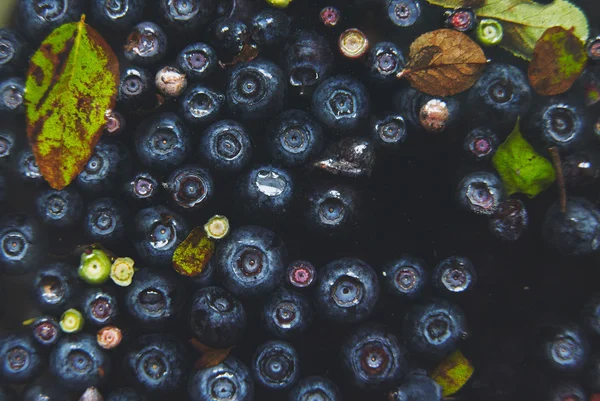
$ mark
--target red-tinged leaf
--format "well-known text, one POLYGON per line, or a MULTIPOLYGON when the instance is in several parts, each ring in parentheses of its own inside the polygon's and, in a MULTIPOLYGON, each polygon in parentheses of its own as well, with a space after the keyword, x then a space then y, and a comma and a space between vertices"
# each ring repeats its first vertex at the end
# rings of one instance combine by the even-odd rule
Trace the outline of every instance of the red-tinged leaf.
POLYGON ((179 274, 190 277, 196 276, 202 272, 213 254, 215 247, 215 241, 208 237, 202 227, 195 227, 187 237, 178 247, 175 251, 172 258, 173 267, 179 274))
POLYGON ((430 376, 434 380, 442 387, 442 392, 443 396, 451 395, 457 392, 462 388, 472 375, 474 371, 474 369, 470 362, 466 359, 460 350, 457 350, 444 359, 433 371, 430 376))

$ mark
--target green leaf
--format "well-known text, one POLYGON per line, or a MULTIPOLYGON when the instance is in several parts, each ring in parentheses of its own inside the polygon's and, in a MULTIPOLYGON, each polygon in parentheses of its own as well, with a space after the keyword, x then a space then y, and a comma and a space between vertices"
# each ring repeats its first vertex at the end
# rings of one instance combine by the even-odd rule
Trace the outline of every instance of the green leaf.
POLYGON ((442 387, 442 395, 445 397, 453 394, 460 390, 473 374, 474 369, 470 362, 466 359, 460 350, 457 350, 444 359, 431 373, 431 378, 442 387))
POLYGON ((195 227, 187 237, 178 247, 175 251, 172 258, 173 268, 181 275, 192 277, 202 273, 202 272, 212 256, 215 248, 215 241, 207 236, 203 227, 195 227))
POLYGON ((51 186, 56 189, 61 189, 67 186, 84 168, 102 134, 105 123, 105 114, 114 107, 119 80, 119 69, 117 57, 99 33, 85 23, 85 15, 79 22, 67 23, 55 29, 42 43, 31 59, 26 82, 25 99, 28 137, 41 173, 51 186))
POLYGON ((586 16, 578 7, 566 0, 555 0, 549 4, 540 4, 530 0, 427 0, 429 3, 448 8, 471 7, 479 18, 492 18, 500 21, 503 27, 503 39, 500 45, 517 56, 530 60, 532 59, 534 46, 548 28, 560 26, 566 29, 574 28, 574 33, 582 42, 586 41, 589 35, 589 28, 586 16))
POLYGON ((504 142, 498 148, 492 159, 492 163, 502 179, 505 189, 508 195, 516 193, 523 193, 532 198, 549 187, 555 181, 555 173, 551 162, 536 152, 534 148, 522 137, 519 127, 519 120, 513 131, 504 142))

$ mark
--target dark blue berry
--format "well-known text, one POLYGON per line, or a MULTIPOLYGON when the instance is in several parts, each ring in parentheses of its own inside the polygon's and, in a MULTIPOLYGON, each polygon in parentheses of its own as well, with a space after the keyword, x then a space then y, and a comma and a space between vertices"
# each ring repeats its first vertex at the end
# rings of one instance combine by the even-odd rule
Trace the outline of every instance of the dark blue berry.
POLYGON ((405 59, 402 52, 398 46, 391 42, 379 42, 370 48, 365 58, 365 64, 367 68, 368 76, 374 83, 380 84, 391 83, 397 80, 396 75, 405 67, 405 59))
POLYGON ((520 238, 524 231, 528 228, 529 222, 528 213, 523 202, 517 199, 508 199, 499 204, 496 213, 492 215, 489 221, 489 229, 493 235, 500 239, 508 241, 515 241, 520 238))
POLYGON ((0 132, 0 163, 7 163, 13 159, 18 150, 18 142, 17 135, 13 131, 1 129, 0 132))
POLYGON ((241 176, 238 184, 237 195, 237 200, 245 211, 250 216, 270 216, 275 215, 279 216, 287 214, 291 207, 295 192, 294 185, 294 181, 290 173, 283 169, 272 165, 262 165, 254 168, 241 176))
POLYGON ((185 92, 178 99, 178 103, 179 115, 183 117, 187 122, 195 126, 204 126, 218 119, 223 110, 225 103, 225 95, 219 92, 201 84, 196 84, 187 88, 185 92))
POLYGON ((44 179, 36 162, 35 158, 31 149, 26 148, 20 151, 17 155, 16 160, 16 164, 15 168, 18 176, 23 182, 41 183, 44 179))
POLYGON ((291 390, 288 397, 288 401, 317 401, 321 400, 326 401, 342 401, 342 396, 338 387, 334 382, 327 378, 322 376, 310 376, 300 380, 296 386, 291 390))
POLYGON ((337 322, 357 322, 365 319, 373 312, 379 297, 380 289, 376 273, 368 264, 356 258, 343 258, 330 262, 319 271, 319 280, 315 288, 314 300, 316 312, 324 319, 337 322))
POLYGON ((300 166, 315 158, 322 150, 324 143, 324 135, 321 125, 309 114, 300 110, 289 110, 280 114, 274 119, 270 123, 267 128, 267 146, 273 160, 278 163, 287 166, 300 166))
POLYGON ((335 183, 328 183, 318 185, 312 190, 308 192, 305 213, 305 221, 308 227, 318 232, 329 235, 349 233, 349 229, 356 225, 358 220, 359 201, 360 203, 359 193, 351 187, 343 184, 335 183))
POLYGON ((474 266, 468 258, 460 256, 452 256, 441 261, 437 264, 432 273, 432 281, 434 286, 444 292, 459 293, 471 290, 476 283, 477 278, 474 266))
POLYGON ((216 266, 221 278, 221 283, 234 295, 246 297, 268 294, 282 283, 287 261, 287 250, 281 238, 269 229, 256 226, 243 226, 233 230, 227 237, 218 244, 215 256, 216 266))
POLYGON ((121 180, 123 176, 128 174, 131 167, 131 158, 127 147, 119 141, 113 141, 109 139, 102 139, 96 146, 91 156, 88 160, 83 170, 78 176, 76 180, 77 185, 85 192, 96 194, 110 192, 116 187, 121 184, 121 180))
POLYGON ((387 16, 387 20, 391 22, 394 26, 402 28, 410 27, 419 21, 421 13, 421 8, 418 0, 391 0, 388 2, 383 2, 385 5, 385 15, 387 16))
POLYGON ((7 78, 0 81, 0 113, 24 114, 25 110, 24 100, 25 82, 22 78, 7 78))
POLYGON ((191 81, 199 81, 208 78, 217 70, 218 64, 218 60, 216 52, 212 47, 204 43, 198 42, 186 46, 178 55, 176 61, 177 66, 182 72, 186 74, 187 79, 191 81))
POLYGON ((18 384, 31 382, 42 373, 45 362, 42 351, 39 346, 27 332, 14 333, 4 334, 0 339, 0 373, 3 383, 14 384, 18 384))
POLYGON ((159 0, 159 9, 157 13, 158 17, 162 19, 163 24, 168 28, 181 33, 187 33, 194 34, 214 18, 217 2, 216 0, 159 0))
POLYGON ((105 399, 105 401, 147 401, 146 396, 142 393, 132 388, 124 387, 110 392, 105 399))
POLYGON ((261 385, 272 390, 287 390, 294 386, 300 377, 299 356, 294 347, 289 342, 272 340, 265 342, 258 347, 254 355, 251 368, 256 381, 261 385))
POLYGON ((253 152, 251 139, 245 127, 238 123, 232 120, 223 120, 209 126, 201 136, 199 146, 199 154, 202 161, 213 170, 224 172, 236 172, 246 167, 249 162, 253 152))
POLYGON ((266 330, 271 334, 278 338, 287 338, 298 337, 307 331, 312 324, 313 312, 310 301, 300 294, 283 288, 279 288, 270 294, 263 305, 262 312, 262 317, 266 330))
POLYGON ((355 178, 356 177, 369 177, 373 169, 375 162, 375 150, 373 145, 369 139, 351 136, 352 137, 345 137, 338 141, 331 144, 321 156, 313 163, 313 167, 332 174, 355 178))
POLYGON ((43 312, 55 315, 59 315, 67 309, 74 305, 79 294, 81 283, 78 278, 76 267, 60 262, 56 262, 41 267, 32 281, 32 298, 38 308, 43 312))
POLYGON ((267 46, 265 47, 280 45, 286 40, 290 33, 291 29, 291 24, 290 19, 285 12, 270 8, 266 8, 254 15, 254 16, 250 22, 250 28, 252 39, 260 46, 267 46))
POLYGON ((87 1, 83 0, 24 0, 18 2, 17 15, 17 25, 22 32, 33 42, 39 42, 48 34, 56 28, 66 23, 70 22, 79 21, 80 17, 86 11, 87 1))
POLYGON ((90 0, 90 16, 92 20, 102 25, 107 29, 121 31, 125 31, 132 28, 134 24, 140 22, 143 17, 146 4, 146 0, 90 0))
POLYGON ((81 196, 76 189, 71 186, 60 190, 56 190, 48 188, 44 189, 37 194, 36 205, 37 214, 44 223, 50 226, 61 227, 68 227, 78 222, 82 214, 83 208, 83 201, 81 196))
POLYGON ((502 183, 498 176, 490 172, 481 171, 468 174, 462 178, 458 185, 456 192, 456 199, 460 207, 467 211, 477 214, 490 216, 497 212, 499 205, 504 200, 504 191, 502 183))
POLYGON ((582 370, 587 361, 589 350, 589 346, 587 338, 582 329, 578 325, 567 323, 569 324, 546 324, 539 328, 537 335, 536 348, 538 361, 541 367, 552 373, 564 375, 573 375, 582 370))
POLYGON ((186 210, 197 210, 204 207, 210 201, 214 194, 214 185, 212 177, 207 170, 198 166, 189 165, 180 168, 172 172, 167 182, 167 190, 173 203, 180 208, 186 210))
POLYGON ((571 381, 559 381, 558 383, 554 383, 545 389, 543 396, 543 400, 552 401, 584 401, 588 400, 585 390, 578 383, 571 381))
POLYGON ((69 401, 71 400, 66 389, 62 387, 53 379, 49 377, 43 377, 32 384, 26 387, 22 395, 21 401, 69 401))
POLYGON ((133 27, 126 40, 124 47, 124 55, 126 59, 136 65, 146 66, 155 64, 163 59, 166 55, 168 48, 167 36, 161 27, 152 22, 146 21, 139 23, 133 27))
POLYGON ((571 188, 581 188, 590 187, 594 188, 600 182, 600 154, 591 150, 581 150, 566 155, 562 162, 563 174, 564 174, 565 184, 571 188))
POLYGON ((190 327, 196 338, 205 345, 216 348, 225 348, 233 345, 242 338, 246 325, 246 313, 241 302, 226 291, 218 287, 211 286, 197 290, 193 295, 191 308, 189 314, 189 321, 190 327))
POLYGON ((43 316, 35 319, 35 320, 31 325, 31 331, 33 339, 43 346, 47 347, 51 347, 55 345, 61 337, 62 332, 58 323, 55 318, 47 316, 43 316))
POLYGON ((476 16, 474 12, 471 8, 463 7, 465 8, 457 8, 451 11, 447 11, 443 14, 446 18, 443 24, 448 28, 456 30, 460 32, 468 32, 473 30, 477 26, 478 22, 476 16))
POLYGON ((13 74, 21 74, 27 62, 27 59, 29 55, 29 47, 24 38, 17 32, 10 28, 0 28, 0 76, 9 76, 13 74))
POLYGON ((487 128, 480 127, 472 130, 466 135, 463 144, 463 149, 467 155, 468 155, 476 161, 489 160, 495 153, 499 144, 498 138, 494 132, 487 128))
POLYGON ((299 289, 311 288, 317 281, 317 271, 313 264, 305 260, 297 260, 290 263, 285 273, 285 282, 294 288, 299 289))
POLYGON ((141 201, 151 203, 157 199, 157 195, 160 191, 160 184, 156 178, 151 173, 145 172, 138 172, 128 179, 125 179, 124 192, 127 197, 137 201, 141 201))
POLYGON ((45 257, 47 242, 47 238, 41 227, 33 218, 23 214, 9 214, 3 216, 0 220, 0 267, 3 273, 9 275, 24 275, 37 269, 45 257))
POLYGON ((400 385, 396 387, 389 393, 389 401, 442 401, 442 388, 436 381, 424 374, 415 374, 413 373, 406 377, 400 385))
POLYGON ((371 140, 375 146, 389 150, 396 150, 406 141, 408 134, 407 124, 403 116, 399 114, 387 114, 380 117, 371 119, 370 128, 368 133, 371 140))
POLYGON ((421 295, 429 279, 426 264, 422 259, 409 255, 402 255, 401 257, 384 265, 382 275, 382 285, 384 285, 388 292, 402 299, 414 299, 421 295))
POLYGON ((124 205, 115 198, 104 197, 96 199, 89 204, 87 210, 83 226, 84 235, 93 242, 100 242, 109 245, 117 245, 126 239, 126 221, 128 214, 124 205))
POLYGON ((106 352, 97 345, 96 339, 94 335, 83 333, 63 337, 53 349, 50 357, 49 370, 59 383, 63 387, 78 391, 82 391, 91 386, 98 386, 104 383, 109 376, 111 367, 109 356, 106 352))
POLYGON ((324 37, 312 31, 303 30, 299 30, 292 34, 283 48, 281 56, 281 66, 285 73, 291 85, 300 89, 301 94, 305 93, 307 89, 314 88, 322 82, 330 75, 333 68, 334 57, 328 42, 324 37))
POLYGON ((583 310, 583 325, 587 330, 595 335, 600 335, 600 293, 595 293, 586 303, 583 310))
POLYGON ((210 368, 203 369, 193 372, 188 381, 188 394, 191 401, 219 401, 223 400, 242 401, 254 401, 254 382, 250 373, 250 369, 235 357, 230 356, 219 364, 210 368))
POLYGON ((119 309, 116 294, 109 286, 105 289, 88 288, 84 292, 81 299, 81 310, 86 324, 91 324, 97 327, 101 327, 114 324, 119 315, 119 309))
POLYGON ((117 106, 127 111, 139 111, 152 109, 156 102, 156 90, 154 80, 154 76, 146 69, 138 67, 129 67, 123 71, 120 78, 120 82, 117 94, 117 106))
POLYGON ((211 24, 209 31, 210 43, 216 50, 220 60, 222 61, 229 62, 241 53, 244 46, 250 36, 248 29, 245 23, 237 19, 225 17, 227 18, 219 18, 211 24))

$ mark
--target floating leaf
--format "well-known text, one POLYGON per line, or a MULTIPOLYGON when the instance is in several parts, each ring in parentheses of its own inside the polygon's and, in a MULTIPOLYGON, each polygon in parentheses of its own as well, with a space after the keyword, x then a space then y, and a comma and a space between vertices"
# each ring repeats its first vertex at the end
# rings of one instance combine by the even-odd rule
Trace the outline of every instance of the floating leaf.
POLYGON ((215 248, 215 241, 208 237, 205 232, 203 227, 195 227, 190 233, 184 241, 178 246, 173 255, 172 260, 174 269, 181 275, 192 277, 201 273, 212 256, 215 248))
POLYGON ((555 0, 549 4, 541 4, 531 0, 426 0, 431 4, 449 8, 472 7, 478 18, 492 18, 500 21, 503 27, 503 39, 500 45, 515 55, 531 61, 535 44, 542 36, 547 29, 556 26, 560 26, 568 30, 574 27, 574 33, 581 41, 585 42, 589 35, 589 27, 585 14, 576 6, 566 0, 555 0))
POLYGON ((234 346, 226 348, 218 349, 210 347, 202 343, 193 337, 190 341, 191 345, 197 350, 203 354, 196 362, 194 366, 195 369, 204 369, 213 367, 223 362, 229 355, 234 346))
POLYGON ((566 92, 582 73, 587 61, 587 55, 583 43, 574 35, 573 30, 566 30, 560 26, 547 29, 535 46, 532 60, 528 69, 528 75, 531 86, 541 95, 550 96, 566 92))
POLYGON ((42 43, 31 59, 26 84, 25 98, 28 136, 37 163, 43 176, 54 189, 61 189, 67 186, 84 168, 103 132, 106 112, 114 107, 119 79, 119 69, 117 57, 99 33, 85 23, 85 15, 79 22, 67 23, 55 29, 42 43))
POLYGON ((460 390, 473 374, 474 369, 470 362, 466 359, 460 350, 457 350, 444 359, 431 373, 431 378, 442 387, 442 395, 445 397, 453 394, 460 390))
POLYGON ((532 198, 549 187, 555 181, 555 173, 551 162, 536 152, 534 148, 522 137, 519 127, 519 122, 518 120, 515 127, 504 143, 499 146, 497 151, 492 158, 492 163, 502 179, 506 191, 508 195, 516 193, 523 193, 532 198))
POLYGON ((478 79, 487 62, 485 55, 480 46, 463 33, 450 29, 441 29, 421 35, 410 46, 409 59, 404 69, 399 73, 397 77, 405 77, 414 88, 435 96, 449 96, 469 89, 478 79))

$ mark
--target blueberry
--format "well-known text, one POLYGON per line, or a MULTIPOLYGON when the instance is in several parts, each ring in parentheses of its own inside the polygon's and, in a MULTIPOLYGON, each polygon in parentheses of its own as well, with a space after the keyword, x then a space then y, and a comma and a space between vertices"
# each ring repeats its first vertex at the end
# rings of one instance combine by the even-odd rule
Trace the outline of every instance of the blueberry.
POLYGON ((98 193, 110 192, 115 186, 120 184, 121 177, 128 174, 131 164, 130 156, 128 150, 121 142, 104 139, 97 144, 92 154, 83 170, 78 176, 76 180, 77 185, 85 192, 97 194, 98 193))
POLYGON ((404 116, 411 132, 422 132, 423 130, 430 133, 440 133, 444 131, 449 130, 455 126, 459 120, 461 112, 461 105, 459 100, 455 97, 437 97, 419 91, 411 87, 406 87, 395 94, 393 100, 394 110, 404 116))
POLYGON ((210 27, 209 30, 210 43, 216 50, 220 60, 228 62, 235 58, 241 53, 247 39, 251 36, 245 23, 237 19, 224 17, 226 18, 220 18, 213 22, 210 27))
POLYGON ((61 337, 61 330, 59 324, 53 317, 46 316, 42 316, 35 319, 35 321, 31 324, 31 328, 32 338, 39 344, 45 347, 50 347, 54 346, 61 337))
POLYGON ((583 255, 595 252, 600 248, 600 211, 590 202, 587 199, 578 197, 567 197, 566 212, 562 212, 558 201, 556 201, 547 209, 542 226, 542 236, 547 245, 557 250, 564 255, 583 255))
POLYGON ((559 381, 558 383, 554 383, 546 389, 543 400, 554 401, 584 401, 588 400, 585 390, 578 383, 571 381, 559 381))
POLYGON ((432 275, 432 279, 433 285, 444 292, 459 293, 472 290, 476 282, 476 274, 475 269, 472 263, 468 258, 461 256, 451 256, 439 262, 434 269, 432 275))
POLYGON ((138 126, 135 136, 135 147, 138 159, 145 167, 161 171, 168 171, 178 166, 184 162, 190 153, 190 135, 187 128, 181 119, 174 113, 167 112, 154 115, 146 119, 138 126))
POLYGON ((333 68, 334 59, 332 51, 327 40, 322 36, 313 31, 299 30, 292 34, 282 49, 280 64, 292 86, 300 88, 301 94, 307 89, 315 88, 329 76, 333 68))
POLYGON ((199 146, 199 154, 204 163, 212 169, 222 172, 237 172, 244 168, 249 162, 253 152, 251 139, 249 134, 245 127, 236 121, 230 120, 223 120, 209 126, 201 136, 199 146))
POLYGON ((419 21, 421 13, 421 8, 418 0, 391 0, 388 2, 381 2, 386 5, 385 7, 385 13, 387 20, 393 24, 393 26, 403 28, 410 27, 419 21))
POLYGON ((583 310, 583 323, 585 328, 590 332, 596 335, 600 335, 600 293, 595 293, 586 303, 583 310))
POLYGON ((188 33, 193 34, 201 29, 214 18, 217 2, 216 0, 159 0, 157 16, 162 19, 163 24, 168 28, 181 33, 188 33))
POLYGON ((151 268, 144 268, 135 274, 135 278, 131 284, 125 290, 124 305, 127 312, 134 322, 146 330, 157 331, 168 329, 180 316, 183 305, 185 295, 184 290, 175 278, 165 271, 151 268))
POLYGON ((319 271, 319 280, 315 288, 314 300, 316 312, 324 319, 337 322, 357 322, 365 319, 373 312, 379 297, 379 285, 376 273, 370 266, 361 260, 354 258, 342 258, 329 263, 319 271))
POLYGON ((43 355, 38 343, 26 332, 4 334, 0 339, 0 374, 4 383, 13 384, 17 384, 31 382, 42 373, 45 362, 43 355))
POLYGON ((70 401, 71 399, 68 394, 66 389, 62 387, 54 380, 48 377, 43 377, 25 388, 21 400, 24 401, 70 401))
POLYGON ((214 194, 214 185, 212 177, 206 169, 193 165, 188 165, 175 170, 169 177, 167 183, 167 190, 173 203, 180 208, 186 210, 197 210, 207 205, 210 201, 214 194))
MULTIPOLYGON (((0 401, 16 401, 20 399, 24 399, 18 397, 16 392, 12 388, 8 387, 0 387, 0 401)), ((25 399, 25 401, 27 401, 30 399, 25 399)))
POLYGON ((22 181, 28 182, 39 183, 43 181, 44 179, 36 162, 33 153, 30 149, 22 149, 17 155, 15 169, 18 176, 22 181))
POLYGON ((396 387, 390 392, 389 399, 391 401, 442 401, 442 388, 438 383, 428 376, 421 374, 410 374, 400 385, 396 387))
POLYGON ((0 163, 6 163, 12 160, 15 156, 18 150, 18 140, 17 136, 14 132, 10 130, 6 130, 2 129, 0 132, 0 163))
POLYGON ((313 311, 309 301, 301 294, 283 288, 279 288, 269 295, 263 304, 262 313, 262 317, 266 330, 271 334, 278 338, 287 338, 298 337, 307 331, 312 323, 313 315, 313 311))
POLYGON ((285 273, 285 277, 286 283, 295 288, 300 289, 312 287, 317 281, 317 271, 313 264, 305 260, 297 260, 290 263, 285 273))
POLYGON ((212 47, 207 44, 199 42, 186 46, 178 55, 176 61, 177 67, 186 74, 189 81, 199 81, 208 78, 217 70, 218 64, 218 60, 216 52, 212 47))
POLYGON ((149 110, 154 106, 156 97, 156 90, 154 80, 154 76, 146 69, 138 67, 130 67, 121 72, 120 82, 117 94, 117 106, 127 111, 134 111, 149 110))
POLYGON ((114 324, 119 315, 119 309, 116 295, 113 290, 109 287, 105 289, 99 289, 91 287, 85 290, 81 299, 81 310, 85 320, 86 324, 91 324, 97 327, 101 327, 114 324))
POLYGON ((480 171, 466 174, 459 183, 456 192, 456 199, 460 207, 467 211, 477 214, 490 216, 498 211, 499 204, 503 201, 504 195, 504 191, 502 183, 499 177, 491 172, 480 171))
POLYGON ((287 390, 294 386, 300 377, 299 362, 299 355, 293 346, 289 342, 272 340, 261 344, 256 350, 252 362, 251 368, 256 381, 261 385, 272 390, 287 390))
POLYGON ((523 202, 517 199, 508 199, 499 204, 496 213, 491 216, 488 226, 492 234, 497 238, 508 241, 515 241, 520 238, 523 233, 527 228, 529 223, 528 213, 523 202))
POLYGON ((139 23, 133 27, 128 36, 124 48, 124 57, 135 65, 145 66, 155 64, 163 59, 166 55, 168 48, 167 36, 161 27, 152 22, 147 21, 139 23))
POLYGON ((90 0, 90 16, 92 20, 102 25, 107 29, 119 31, 125 31, 132 28, 134 24, 140 22, 143 17, 146 5, 146 0, 90 0))
POLYGON ((105 399, 105 401, 147 401, 146 396, 134 389, 129 387, 125 387, 114 390, 109 393, 105 399))
POLYGON ((375 390, 388 389, 405 376, 408 369, 407 352, 401 344, 396 336, 381 326, 372 324, 355 327, 341 344, 341 357, 344 369, 352 385, 362 388, 375 390))
POLYGON ((361 82, 352 77, 343 75, 328 78, 321 83, 314 92, 311 105, 313 114, 322 124, 336 132, 346 133, 356 129, 362 121, 368 117, 370 107, 369 95, 367 90, 361 82))
POLYGON ((313 167, 335 175, 339 175, 349 177, 370 177, 375 163, 375 150, 373 145, 370 140, 363 138, 351 136, 352 137, 345 137, 338 141, 331 144, 321 156, 313 163, 313 167))
POLYGON ((9 76, 16 73, 20 74, 27 63, 27 61, 29 54, 29 47, 24 38, 17 32, 10 28, 0 28, 0 76, 9 76))
POLYGON ((105 197, 96 199, 89 204, 87 210, 83 226, 84 235, 93 242, 101 242, 108 245, 109 244, 115 246, 126 240, 126 221, 128 214, 124 205, 115 198, 105 197))
POLYGON ((190 366, 188 354, 180 340, 173 336, 166 334, 147 334, 138 338, 127 351, 124 358, 125 368, 133 383, 151 398, 160 399, 181 389, 185 383, 190 366))
POLYGON ((600 390, 600 354, 595 353, 590 359, 584 372, 583 377, 585 381, 586 388, 588 388, 590 392, 594 393, 598 393, 600 390))
POLYGON ((246 313, 241 302, 226 291, 218 287, 211 286, 197 290, 193 295, 191 308, 189 314, 189 321, 190 327, 196 338, 205 345, 216 348, 225 348, 233 345, 242 338, 246 325, 246 313))
POLYGON ((384 265, 382 273, 383 276, 382 283, 390 294, 396 295, 399 299, 414 299, 418 297, 422 294, 429 279, 426 264, 422 259, 409 255, 402 255, 401 257, 384 265))
POLYGON ((378 147, 389 150, 396 150, 406 141, 408 134, 407 124, 403 116, 395 113, 393 114, 390 113, 376 118, 372 118, 370 124, 368 134, 373 144, 378 147))
POLYGON ((565 184, 572 188, 597 187, 597 185, 600 181, 600 154, 589 150, 583 150, 567 154, 562 162, 562 166, 565 180, 565 184))
POLYGON ((467 336, 466 319, 463 311, 456 305, 444 300, 427 300, 419 304, 413 306, 404 317, 403 336, 406 340, 410 351, 425 357, 436 359, 444 356, 455 350, 458 347, 460 340, 467 336))
POLYGON ((198 126, 206 125, 218 119, 225 104, 225 95, 219 92, 201 84, 196 84, 187 88, 185 92, 179 97, 178 102, 179 115, 183 117, 187 122, 193 125, 198 126))
POLYGON ((396 75, 404 68, 406 62, 403 54, 398 46, 391 42, 378 42, 369 49, 364 61, 366 66, 369 79, 378 84, 387 84, 397 81, 396 75))
POLYGON ((137 201, 151 203, 157 199, 157 195, 160 191, 160 185, 157 179, 150 172, 139 172, 132 175, 129 179, 125 179, 124 192, 127 197, 137 201))
POLYGON ((0 81, 0 113, 24 114, 25 110, 24 100, 25 82, 22 78, 7 78, 0 81))
POLYGON ((546 324, 539 328, 537 335, 536 350, 538 361, 541 367, 552 373, 560 374, 561 376, 568 375, 573 375, 582 370, 587 361, 589 350, 589 346, 587 338, 585 334, 581 328, 574 324, 569 323, 565 324, 546 324))
POLYGON ((88 334, 81 333, 62 338, 53 349, 50 356, 49 370, 61 386, 78 391, 82 391, 91 386, 97 386, 106 381, 110 373, 111 367, 109 355, 97 345, 95 336, 88 334))
POLYGON ((283 169, 272 165, 262 165, 254 168, 240 177, 237 188, 237 199, 245 211, 250 216, 279 216, 287 214, 291 207, 295 192, 294 185, 294 181, 290 173, 283 169))
POLYGON ((16 13, 17 25, 22 32, 33 42, 39 42, 48 34, 56 28, 66 23, 70 22, 79 21, 80 17, 86 10, 87 1, 81 0, 24 0, 18 2, 18 7, 16 13))
POLYGON ((288 401, 317 401, 321 400, 326 401, 342 401, 342 396, 338 387, 334 382, 327 378, 322 376, 308 376, 308 377, 301 379, 298 383, 290 392, 288 397, 288 401))
POLYGON ((300 166, 315 158, 322 150, 324 143, 324 135, 321 125, 309 114, 300 110, 289 110, 280 114, 271 121, 267 128, 267 147, 273 160, 278 163, 287 166, 300 166))
POLYGON ((463 143, 463 149, 467 155, 476 161, 490 160, 497 150, 499 143, 498 138, 494 132, 487 128, 483 127, 479 127, 471 130, 465 137, 463 143))
POLYGON ((68 227, 78 222, 82 214, 83 208, 83 201, 81 196, 77 190, 72 187, 67 187, 62 190, 56 190, 48 188, 44 189, 37 194, 36 205, 37 214, 44 223, 50 226, 61 227, 68 227))
POLYGON ((267 294, 275 289, 283 281, 283 274, 286 268, 287 250, 283 242, 279 236, 270 230, 262 227, 254 226, 243 226, 235 229, 223 240, 218 244, 214 258, 223 285, 234 295, 247 297, 267 294))
POLYGON ((266 8, 254 15, 250 22, 250 30, 252 38, 255 42, 261 46, 269 47, 279 45, 285 41, 289 35, 291 30, 291 24, 290 19, 284 11, 270 8, 266 8))
MULTIPOLYGON (((446 27, 456 30, 460 32, 467 32, 471 31, 478 26, 478 22, 475 13, 471 8, 467 7, 460 7, 462 8, 457 8, 451 11, 446 11, 443 15, 447 18, 444 22, 446 27)), ((483 45, 484 40, 482 40, 483 45)))
POLYGON ((76 267, 60 262, 56 262, 41 267, 32 282, 32 298, 36 304, 37 308, 46 313, 55 315, 59 315, 65 310, 74 305, 75 301, 79 294, 81 283, 77 276, 77 271, 76 267))
POLYGON ((21 275, 26 274, 37 269, 44 258, 47 245, 47 239, 44 232, 37 222, 33 218, 23 214, 8 214, 0 218, 0 242, 1 246, 0 255, 0 266, 3 273, 9 275, 21 275))
POLYGON ((359 193, 351 187, 340 183, 324 183, 317 186, 308 192, 305 213, 305 221, 308 227, 318 232, 331 235, 335 234, 337 235, 346 233, 358 223, 358 214, 360 203, 359 193))
POLYGON ((191 401, 254 401, 254 382, 250 373, 250 369, 235 357, 230 356, 218 365, 205 369, 197 370, 190 375, 188 382, 188 394, 191 401))

